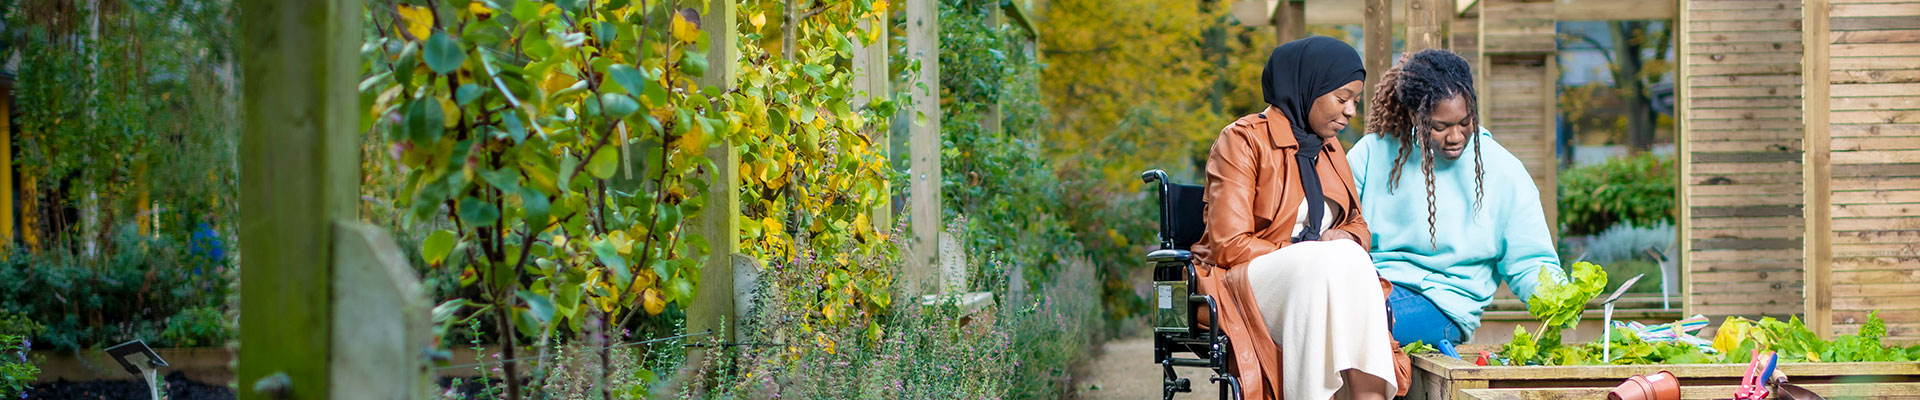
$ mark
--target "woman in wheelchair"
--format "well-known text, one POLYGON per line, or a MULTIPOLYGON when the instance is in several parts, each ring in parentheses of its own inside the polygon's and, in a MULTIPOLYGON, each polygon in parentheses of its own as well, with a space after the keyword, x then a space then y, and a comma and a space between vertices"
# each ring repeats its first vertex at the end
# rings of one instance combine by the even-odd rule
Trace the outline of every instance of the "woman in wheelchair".
POLYGON ((1246 399, 1325 400, 1341 392, 1360 399, 1383 399, 1405 390, 1407 380, 1397 371, 1397 346, 1391 339, 1384 280, 1379 279, 1367 252, 1370 235, 1359 207, 1359 195, 1337 134, 1354 115, 1365 75, 1359 55, 1345 43, 1327 37, 1312 37, 1283 44, 1272 52, 1262 76, 1263 97, 1270 106, 1261 113, 1245 116, 1224 128, 1212 146, 1206 166, 1205 233, 1192 248, 1201 292, 1219 299, 1219 323, 1234 346, 1230 357, 1246 399))

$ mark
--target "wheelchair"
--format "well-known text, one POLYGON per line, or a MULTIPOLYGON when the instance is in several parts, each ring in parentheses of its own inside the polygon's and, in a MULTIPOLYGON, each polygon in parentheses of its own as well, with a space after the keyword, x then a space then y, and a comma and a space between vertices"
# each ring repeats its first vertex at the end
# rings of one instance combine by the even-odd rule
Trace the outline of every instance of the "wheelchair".
POLYGON ((1203 327, 1196 318, 1201 313, 1207 313, 1210 322, 1219 321, 1219 305, 1212 296, 1194 293, 1198 283, 1190 247, 1200 239, 1205 228, 1204 213, 1204 186, 1178 184, 1170 181, 1163 170, 1155 169, 1144 172, 1141 176, 1144 183, 1159 183, 1160 229, 1160 248, 1145 256, 1153 274, 1153 308, 1149 315, 1153 322, 1154 362, 1163 368, 1163 399, 1172 399, 1175 393, 1193 392, 1190 378, 1180 378, 1173 367, 1200 367, 1212 370, 1211 383, 1217 384, 1221 399, 1241 400, 1240 382, 1227 368, 1232 353, 1229 340, 1217 322, 1203 327))

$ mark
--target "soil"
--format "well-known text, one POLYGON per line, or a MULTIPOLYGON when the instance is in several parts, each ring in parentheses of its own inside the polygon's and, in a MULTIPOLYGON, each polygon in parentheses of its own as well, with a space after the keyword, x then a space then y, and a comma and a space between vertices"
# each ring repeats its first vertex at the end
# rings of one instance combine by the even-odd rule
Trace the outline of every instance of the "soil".
MULTIPOLYGON (((106 380, 79 382, 62 380, 51 383, 36 384, 27 394, 26 399, 98 399, 103 400, 148 399, 151 395, 145 382, 130 380, 106 380)), ((236 398, 234 391, 225 385, 213 385, 187 380, 183 373, 175 371, 165 377, 168 398, 172 400, 228 400, 236 398)))

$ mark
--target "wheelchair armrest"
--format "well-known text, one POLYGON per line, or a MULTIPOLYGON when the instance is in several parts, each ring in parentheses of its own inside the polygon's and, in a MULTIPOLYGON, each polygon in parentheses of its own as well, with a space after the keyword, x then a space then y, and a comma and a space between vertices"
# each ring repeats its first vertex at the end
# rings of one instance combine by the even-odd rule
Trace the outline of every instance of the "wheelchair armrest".
POLYGON ((1147 260, 1154 263, 1169 262, 1188 262, 1192 260, 1192 256, 1191 251, 1174 249, 1163 249, 1153 251, 1147 255, 1147 260))

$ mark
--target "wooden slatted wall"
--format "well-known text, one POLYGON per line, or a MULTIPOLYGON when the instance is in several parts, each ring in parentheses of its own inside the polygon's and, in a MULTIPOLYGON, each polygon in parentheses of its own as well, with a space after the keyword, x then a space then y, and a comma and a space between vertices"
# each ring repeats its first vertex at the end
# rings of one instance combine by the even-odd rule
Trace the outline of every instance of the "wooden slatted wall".
POLYGON ((1803 238, 1805 233, 1804 200, 1802 185, 1801 37, 1800 2, 1769 0, 1681 0, 1681 118, 1682 246, 1687 314, 1762 316, 1789 316, 1803 311, 1803 238))
POLYGON ((1484 0, 1478 7, 1484 7, 1479 15, 1482 42, 1478 43, 1481 54, 1476 58, 1486 70, 1477 76, 1484 124, 1500 144, 1521 160, 1539 190, 1547 224, 1557 234, 1557 182, 1558 164, 1555 150, 1557 111, 1557 83, 1554 3, 1550 0, 1484 0))
POLYGON ((1854 333, 1872 309, 1888 322, 1890 337, 1920 340, 1920 0, 1836 0, 1825 10, 1828 15, 1827 45, 1829 89, 1828 135, 1831 165, 1830 175, 1832 318, 1834 333, 1854 333))

